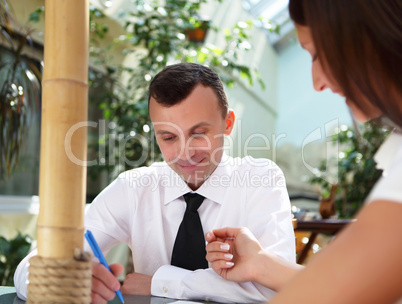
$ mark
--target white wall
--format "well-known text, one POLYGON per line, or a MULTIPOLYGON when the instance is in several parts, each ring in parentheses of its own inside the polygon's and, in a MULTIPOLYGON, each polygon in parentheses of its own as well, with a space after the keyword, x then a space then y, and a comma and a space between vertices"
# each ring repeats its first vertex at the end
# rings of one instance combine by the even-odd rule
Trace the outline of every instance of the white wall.
MULTIPOLYGON (((227 151, 231 156, 243 156, 247 154, 256 157, 271 157, 272 153, 271 135, 275 133, 275 126, 277 114, 277 87, 278 61, 277 54, 266 38, 265 33, 259 28, 252 29, 252 36, 250 40, 252 47, 250 51, 242 53, 240 57, 240 63, 249 65, 252 68, 258 69, 266 86, 264 91, 257 82, 251 87, 246 80, 240 79, 234 88, 226 88, 226 93, 228 97, 229 106, 234 109, 237 121, 231 136, 231 140, 227 141, 233 143, 227 151)), ((242 21, 251 20, 252 16, 243 8, 240 0, 225 0, 220 3, 214 0, 202 7, 202 15, 209 17, 219 29, 231 29, 237 22, 242 21)), ((224 47, 224 39, 223 30, 219 34, 209 33, 207 39, 207 43, 211 43, 220 47, 224 47)))
MULTIPOLYGON (((253 49, 249 54, 245 53, 241 60, 258 68, 267 86, 265 92, 256 85, 251 88, 247 85, 226 90, 230 105, 236 111, 238 122, 232 135, 233 143, 231 151, 233 155, 244 155, 248 154, 258 157, 268 157, 275 161, 281 167, 285 174, 290 192, 311 191, 311 186, 305 182, 313 175, 311 171, 320 164, 321 160, 329 158, 326 154, 337 155, 337 147, 330 143, 334 128, 343 124, 351 125, 351 117, 343 99, 328 90, 323 92, 314 92, 311 74, 311 59, 308 53, 301 48, 296 39, 291 40, 289 44, 277 53, 268 42, 267 38, 261 30, 257 29, 253 33, 252 41, 253 49)), ((243 8, 240 0, 224 0, 220 5, 215 1, 211 1, 204 7, 203 14, 210 17, 220 29, 230 28, 240 20, 252 19, 243 8)), ((222 47, 223 37, 215 34, 208 35, 208 41, 222 47)))
POLYGON ((321 92, 316 92, 313 88, 311 72, 311 58, 309 54, 301 48, 302 47, 295 41, 281 52, 278 57, 279 61, 278 78, 278 110, 279 114, 276 126, 277 132, 286 134, 286 142, 300 146, 304 137, 317 128, 322 126, 326 123, 338 118, 341 124, 350 124, 351 120, 349 112, 343 98, 338 95, 334 94, 329 90, 321 92))

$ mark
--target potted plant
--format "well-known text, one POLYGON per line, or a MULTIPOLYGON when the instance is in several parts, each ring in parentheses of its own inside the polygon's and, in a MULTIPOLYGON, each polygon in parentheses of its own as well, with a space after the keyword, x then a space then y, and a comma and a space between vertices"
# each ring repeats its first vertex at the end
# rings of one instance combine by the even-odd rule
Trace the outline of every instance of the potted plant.
POLYGON ((322 162, 318 170, 318 174, 310 179, 309 182, 314 185, 318 185, 321 190, 321 194, 324 198, 329 196, 331 192, 331 188, 337 187, 337 194, 335 200, 339 217, 344 218, 352 218, 361 207, 372 188, 383 172, 376 168, 376 164, 373 157, 377 150, 389 133, 389 130, 383 128, 374 122, 368 122, 352 128, 343 126, 335 133, 333 140, 338 142, 342 150, 339 152, 337 164, 338 168, 338 183, 336 186, 329 183, 325 173, 330 171, 325 162, 322 162))
POLYGON ((18 233, 16 237, 10 240, 5 239, 4 237, 0 236, 0 286, 13 286, 13 279, 15 271, 19 263, 28 253, 31 247, 32 240, 26 235, 23 236, 22 234, 18 233))

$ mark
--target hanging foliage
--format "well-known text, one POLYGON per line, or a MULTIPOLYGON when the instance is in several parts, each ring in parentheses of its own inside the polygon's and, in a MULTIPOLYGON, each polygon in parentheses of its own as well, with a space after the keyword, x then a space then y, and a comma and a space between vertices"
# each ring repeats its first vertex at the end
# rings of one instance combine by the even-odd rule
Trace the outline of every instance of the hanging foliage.
POLYGON ((0 162, 0 181, 7 179, 17 167, 21 148, 28 129, 32 113, 38 108, 39 102, 38 98, 40 93, 40 81, 41 73, 32 61, 25 59, 22 54, 25 46, 30 43, 30 30, 26 29, 24 34, 18 33, 13 30, 15 27, 12 16, 12 12, 8 2, 4 0, 0 2, 0 37, 7 46, 7 51, 0 52, 0 152, 1 157, 0 162))

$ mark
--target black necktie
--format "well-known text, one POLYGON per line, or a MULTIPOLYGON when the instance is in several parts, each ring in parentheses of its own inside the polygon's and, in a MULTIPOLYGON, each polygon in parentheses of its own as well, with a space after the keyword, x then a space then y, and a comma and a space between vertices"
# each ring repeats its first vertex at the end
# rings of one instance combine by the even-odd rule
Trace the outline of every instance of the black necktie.
POLYGON ((203 269, 208 268, 208 263, 206 260, 205 240, 201 222, 197 210, 204 200, 204 197, 195 193, 188 193, 183 196, 187 205, 184 216, 179 228, 173 248, 171 264, 183 268, 190 270, 203 269))

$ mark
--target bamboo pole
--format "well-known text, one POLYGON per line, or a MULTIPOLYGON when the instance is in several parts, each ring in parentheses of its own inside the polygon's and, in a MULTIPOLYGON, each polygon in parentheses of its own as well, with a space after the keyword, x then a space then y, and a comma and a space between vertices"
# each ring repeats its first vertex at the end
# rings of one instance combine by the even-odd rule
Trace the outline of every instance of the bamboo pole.
POLYGON ((39 186, 40 208, 37 226, 38 255, 30 259, 28 298, 28 304, 79 303, 86 304, 91 302, 91 263, 89 257, 82 252, 84 232, 84 214, 86 182, 87 129, 86 124, 88 108, 88 56, 89 12, 88 0, 45 0, 45 29, 44 70, 42 84, 42 112, 41 135, 40 175, 39 186))
POLYGON ((40 209, 37 227, 38 255, 45 258, 73 258, 75 248, 82 249, 83 241, 84 224, 83 219, 85 202, 86 180, 86 167, 82 164, 86 160, 87 148, 87 128, 78 126, 87 120, 88 86, 88 43, 89 11, 88 0, 45 0, 45 29, 44 70, 42 86, 42 109, 40 175, 39 195, 40 199, 40 209))

